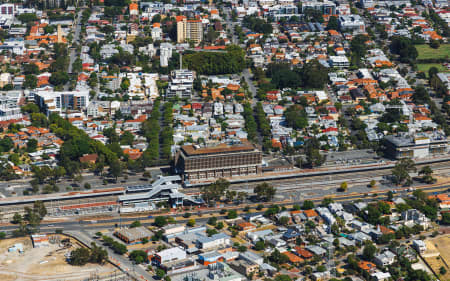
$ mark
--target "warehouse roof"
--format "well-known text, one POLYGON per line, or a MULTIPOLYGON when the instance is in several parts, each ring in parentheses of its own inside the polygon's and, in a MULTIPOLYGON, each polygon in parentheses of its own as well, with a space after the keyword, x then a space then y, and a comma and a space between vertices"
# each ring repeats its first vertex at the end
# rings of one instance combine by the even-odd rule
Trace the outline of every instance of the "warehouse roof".
POLYGON ((130 241, 134 241, 138 240, 152 236, 152 232, 145 227, 141 226, 142 227, 130 228, 123 228, 117 231, 117 233, 124 237, 125 237, 130 241))

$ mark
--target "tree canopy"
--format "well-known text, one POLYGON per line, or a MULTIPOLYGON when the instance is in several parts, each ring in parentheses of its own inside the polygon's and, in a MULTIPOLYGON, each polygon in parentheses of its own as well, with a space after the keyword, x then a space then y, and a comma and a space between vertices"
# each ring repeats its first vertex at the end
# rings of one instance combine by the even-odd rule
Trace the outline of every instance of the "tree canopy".
POLYGON ((245 53, 239 46, 233 45, 227 47, 225 52, 196 52, 191 54, 187 54, 183 56, 183 65, 190 69, 195 70, 197 74, 206 75, 210 75, 227 74, 238 73, 242 71, 246 65, 244 57, 245 53))

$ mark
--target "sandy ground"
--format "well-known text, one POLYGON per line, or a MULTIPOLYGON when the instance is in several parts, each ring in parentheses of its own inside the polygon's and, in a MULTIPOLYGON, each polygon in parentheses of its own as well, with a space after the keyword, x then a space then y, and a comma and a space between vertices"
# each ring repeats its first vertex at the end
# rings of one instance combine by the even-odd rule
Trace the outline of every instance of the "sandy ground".
POLYGON ((447 269, 446 275, 440 276, 440 280, 450 280, 450 235, 443 235, 435 238, 429 239, 425 241, 427 247, 427 251, 422 255, 426 261, 430 266, 434 272, 439 273, 440 268, 443 267, 447 269))
POLYGON ((71 248, 64 249, 56 244, 51 244, 47 247, 33 248, 30 237, 10 239, 0 241, 0 280, 4 281, 15 280, 59 280, 63 279, 70 280, 78 280, 90 277, 91 274, 96 272, 100 274, 114 271, 114 268, 108 264, 104 265, 90 264, 80 267, 69 265, 66 261, 65 254, 67 254, 72 250, 79 246, 74 244, 71 248), (12 252, 8 252, 8 248, 16 243, 22 243, 24 247, 24 253, 12 252))

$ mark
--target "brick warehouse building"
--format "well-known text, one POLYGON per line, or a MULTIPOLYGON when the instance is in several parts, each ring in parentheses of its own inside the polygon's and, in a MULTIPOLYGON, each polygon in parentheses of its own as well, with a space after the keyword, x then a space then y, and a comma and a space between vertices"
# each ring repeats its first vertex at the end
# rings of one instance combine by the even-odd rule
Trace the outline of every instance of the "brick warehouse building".
POLYGON ((201 147, 197 145, 186 145, 181 147, 178 152, 175 159, 175 170, 182 175, 184 181, 198 181, 219 178, 230 178, 234 176, 239 176, 254 175, 260 172, 262 164, 262 153, 254 145, 247 141, 229 144, 223 143, 213 147, 201 147))

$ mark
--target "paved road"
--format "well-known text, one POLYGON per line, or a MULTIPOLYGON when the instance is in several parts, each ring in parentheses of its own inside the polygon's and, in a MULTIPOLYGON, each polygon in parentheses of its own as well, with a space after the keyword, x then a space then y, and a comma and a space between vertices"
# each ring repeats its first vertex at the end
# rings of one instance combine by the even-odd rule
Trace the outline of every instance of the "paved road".
MULTIPOLYGON (((80 22, 84 8, 81 8, 79 11, 74 24, 75 28, 75 30, 73 38, 73 43, 79 43, 81 30, 81 26, 80 22)), ((69 74, 72 73, 72 66, 77 56, 76 55, 76 49, 72 48, 71 50, 70 48, 70 52, 69 57, 70 55, 69 61, 68 72, 69 74)), ((68 84, 65 86, 68 87, 68 84)))
POLYGON ((257 89, 255 85, 253 83, 251 79, 252 78, 252 74, 250 73, 249 69, 244 69, 242 73, 242 78, 243 76, 245 80, 248 85, 249 89, 252 94, 252 106, 254 107, 256 104, 258 100, 256 96, 257 94, 257 89))

